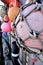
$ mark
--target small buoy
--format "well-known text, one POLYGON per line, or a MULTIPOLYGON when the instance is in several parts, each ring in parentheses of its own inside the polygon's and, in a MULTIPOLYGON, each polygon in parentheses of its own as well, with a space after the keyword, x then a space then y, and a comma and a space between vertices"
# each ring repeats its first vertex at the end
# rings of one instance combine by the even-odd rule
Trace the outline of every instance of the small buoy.
POLYGON ((11 30, 11 25, 8 23, 4 22, 4 24, 3 22, 1 26, 2 32, 10 32, 11 30))
POLYGON ((5 21, 9 22, 9 18, 8 15, 5 15, 4 17, 4 21, 5 21))

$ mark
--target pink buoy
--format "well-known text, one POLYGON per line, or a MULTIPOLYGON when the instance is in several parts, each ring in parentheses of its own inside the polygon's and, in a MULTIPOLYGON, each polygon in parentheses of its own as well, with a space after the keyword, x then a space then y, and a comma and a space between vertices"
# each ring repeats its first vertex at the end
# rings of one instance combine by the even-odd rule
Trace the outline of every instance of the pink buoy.
MULTIPOLYGON (((17 33, 19 38, 20 37, 25 42, 23 44, 26 45, 28 48, 31 48, 35 50, 36 49, 36 50, 41 50, 43 47, 42 45, 43 43, 42 42, 43 42, 43 31, 38 35, 39 38, 32 38, 32 37, 30 37, 30 35, 31 33, 30 32, 31 32, 31 29, 34 31, 37 31, 38 32, 40 31, 43 30, 43 15, 41 10, 37 10, 37 11, 35 10, 30 15, 28 15, 29 12, 32 11, 36 6, 35 4, 33 4, 27 7, 22 11, 22 13, 24 16, 28 16, 26 17, 26 20, 24 19, 24 21, 20 20, 19 23, 17 24, 16 29, 17 30, 17 33), (30 28, 32 28, 30 29, 30 28), (39 39, 39 38, 41 38, 39 39), (40 40, 40 39, 42 39, 40 40), (30 38, 29 38, 30 37, 30 38), (42 42, 41 42, 42 41, 42 42)), ((15 23, 17 23, 18 22, 17 20, 18 20, 19 17, 16 20, 15 23)), ((39 53, 36 51, 37 53, 39 53)), ((19 15, 18 15, 19 16, 19 15)), ((35 34, 34 34, 35 35, 35 34)), ((34 51, 35 52, 35 51, 34 51)))
POLYGON ((10 23, 8 23, 4 22, 1 26, 2 32, 10 32, 11 31, 11 27, 10 23))

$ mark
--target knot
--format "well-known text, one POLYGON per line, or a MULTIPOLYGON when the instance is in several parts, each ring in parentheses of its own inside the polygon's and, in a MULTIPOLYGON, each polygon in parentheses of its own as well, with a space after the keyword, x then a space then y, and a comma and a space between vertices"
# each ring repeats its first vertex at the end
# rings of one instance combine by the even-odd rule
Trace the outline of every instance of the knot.
POLYGON ((23 21, 24 21, 24 15, 21 14, 20 16, 20 20, 23 21))
POLYGON ((38 38, 38 34, 39 36, 38 32, 37 32, 33 30, 30 32, 30 37, 33 38, 38 38))

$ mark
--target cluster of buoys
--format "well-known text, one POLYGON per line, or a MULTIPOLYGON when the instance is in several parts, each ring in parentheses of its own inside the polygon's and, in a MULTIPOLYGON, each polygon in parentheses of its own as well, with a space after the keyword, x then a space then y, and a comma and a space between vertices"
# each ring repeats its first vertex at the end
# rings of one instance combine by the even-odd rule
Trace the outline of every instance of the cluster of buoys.
MULTIPOLYGON (((8 11, 7 11, 7 15, 4 16, 4 20, 5 22, 2 23, 1 28, 3 32, 8 32, 8 30, 11 31, 11 29, 12 27, 11 27, 11 24, 13 21, 16 15, 18 14, 18 11, 19 11, 19 2, 17 0, 9 0, 8 2, 7 0, 2 0, 4 3, 9 5, 8 11), (14 5, 14 4, 17 4, 17 5, 14 5), (17 6, 18 5, 18 7, 17 6), (4 31, 4 30, 6 30, 4 31)), ((27 10, 26 11, 27 12, 27 10)), ((28 1, 28 0, 27 0, 28 1)), ((30 0, 31 1, 31 0, 30 0)), ((32 0, 33 1, 33 0, 32 0)), ((25 12, 24 12, 25 13, 25 12)), ((27 14, 27 13, 26 14, 27 14)))
POLYGON ((20 4, 18 1, 19 0, 7 0, 9 1, 5 0, 2 0, 3 3, 7 4, 7 9, 8 7, 7 12, 7 16, 5 13, 3 20, 4 18, 4 21, 1 26, 2 31, 5 32, 11 31, 11 27, 10 29, 11 25, 12 21, 13 21, 15 16, 17 15, 19 10, 20 4))
MULTIPOLYGON (((8 41, 8 44, 10 40, 9 39, 9 35, 10 37, 9 31, 10 33, 13 29, 11 25, 15 17, 18 13, 20 5, 19 4, 18 0, 2 0, 6 5, 7 3, 7 9, 8 7, 7 11, 8 12, 4 15, 2 25, 1 23, 2 36, 3 48, 4 55, 3 53, 4 58, 6 58, 7 57, 8 58, 10 56, 8 56, 10 52, 10 51, 8 53, 7 49, 9 49, 7 45, 6 45, 8 41), (6 41, 7 41, 7 42, 6 43, 6 41), (4 47, 4 45, 5 45, 5 46, 4 47), (6 49, 5 50, 5 48, 6 48, 6 49), (6 54, 6 57, 5 56, 6 54)), ((13 61, 14 59, 15 65, 19 65, 20 64, 16 62, 19 62, 17 60, 19 56, 19 49, 16 43, 16 41, 13 41, 12 43, 12 47, 11 51, 12 50, 11 54, 13 61)))
POLYGON ((1 26, 2 32, 10 32, 11 30, 11 25, 9 23, 9 18, 6 14, 4 17, 4 20, 1 26))
MULTIPOLYGON (((2 2, 4 2, 5 4, 8 4, 10 6, 8 7, 7 15, 4 16, 4 20, 5 22, 2 23, 1 27, 2 31, 4 31, 4 32, 8 32, 8 30, 11 31, 12 26, 11 25, 15 17, 18 14, 18 11, 19 11, 19 6, 20 6, 20 3, 18 2, 18 0, 9 0, 8 2, 7 0, 2 0, 2 2), (4 30, 5 30, 5 31, 4 30)), ((34 1, 32 0, 32 1, 34 1)), ((27 0, 28 1, 28 0, 27 0)), ((31 1, 31 0, 30 0, 31 1)), ((26 11, 27 12, 27 11, 26 11)), ((12 29, 13 30, 13 29, 12 29)))
MULTIPOLYGON (((23 22, 21 19, 18 24, 16 25, 16 30, 19 38, 20 37, 21 40, 25 40, 22 42, 25 46, 29 47, 30 51, 32 47, 32 49, 36 49, 36 50, 42 50, 42 43, 43 42, 42 39, 43 39, 43 37, 42 37, 43 36, 43 31, 40 30, 43 30, 43 22, 42 22, 43 21, 43 15, 42 13, 41 10, 38 9, 37 11, 35 10, 35 11, 33 11, 29 16, 27 15, 27 17, 26 17, 26 14, 30 13, 32 9, 34 9, 35 6, 37 6, 35 4, 32 4, 21 12, 24 15, 24 17, 26 17, 26 19, 24 18, 23 22), (39 17, 37 18, 37 17, 39 17), (30 32, 30 31, 32 31, 30 32), (38 38, 38 37, 40 37, 38 38), (41 38, 39 39, 39 38, 41 38), (41 41, 40 40, 41 39, 41 41), (40 33, 41 32, 41 33, 40 33), (41 35, 42 35, 42 36, 41 35)), ((4 17, 3 19, 4 21, 2 22, 1 29, 3 33, 2 33, 2 37, 8 38, 8 35, 7 34, 9 32, 13 31, 12 24, 14 19, 16 15, 16 17, 19 11, 20 3, 18 2, 18 0, 9 0, 7 1, 7 0, 2 0, 4 3, 8 5, 7 7, 9 8, 7 9, 7 14, 4 17)), ((12 49, 11 49, 11 55, 14 61, 16 57, 16 59, 18 58, 19 55, 19 49, 17 45, 17 41, 16 40, 12 42, 12 49)), ((31 62, 33 62, 33 63, 37 61, 37 59, 36 59, 36 55, 33 54, 31 55, 31 62)), ((37 51, 32 50, 33 52, 38 53, 37 51)), ((27 0, 26 5, 29 0, 27 0)), ((33 2, 33 0, 30 0, 31 2, 33 2)), ((22 16, 21 16, 22 17, 22 16)), ((16 21, 15 21, 16 22, 16 21)), ((11 41, 11 40, 10 40, 11 41)), ((20 41, 21 42, 21 41, 20 41)), ((40 52, 39 52, 40 53, 40 52)))

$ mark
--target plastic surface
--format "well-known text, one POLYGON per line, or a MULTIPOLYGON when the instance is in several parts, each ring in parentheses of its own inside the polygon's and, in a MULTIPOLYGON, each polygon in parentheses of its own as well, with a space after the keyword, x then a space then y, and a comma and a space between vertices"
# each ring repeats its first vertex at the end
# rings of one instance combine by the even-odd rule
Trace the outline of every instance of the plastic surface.
MULTIPOLYGON (((18 36, 23 40, 27 39, 26 41, 24 41, 24 44, 28 47, 30 47, 30 48, 42 49, 43 48, 42 46, 42 43, 40 42, 43 41, 43 32, 40 33, 39 37, 40 37, 41 41, 38 38, 28 38, 30 36, 29 32, 32 31, 30 30, 30 27, 31 27, 31 29, 33 29, 33 30, 38 32, 41 31, 43 29, 43 15, 42 12, 40 10, 34 11, 31 14, 27 16, 27 18, 26 18, 29 25, 31 26, 29 27, 28 25, 27 25, 25 20, 22 22, 21 20, 17 25, 16 30, 17 30, 17 34, 18 34, 18 36), (28 39, 27 38, 28 38, 28 39)), ((25 17, 36 5, 33 4, 33 5, 32 5, 23 10, 23 12, 22 12, 25 17)), ((17 22, 15 21, 15 22, 17 22)))
POLYGON ((4 24, 3 22, 1 26, 2 32, 10 32, 11 30, 11 25, 8 23, 4 22, 4 24))

